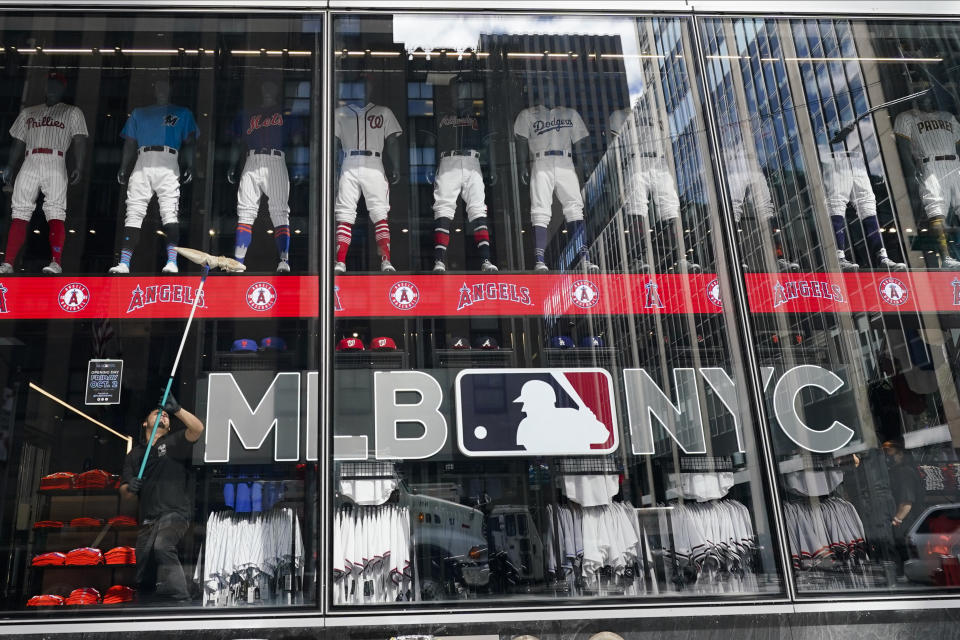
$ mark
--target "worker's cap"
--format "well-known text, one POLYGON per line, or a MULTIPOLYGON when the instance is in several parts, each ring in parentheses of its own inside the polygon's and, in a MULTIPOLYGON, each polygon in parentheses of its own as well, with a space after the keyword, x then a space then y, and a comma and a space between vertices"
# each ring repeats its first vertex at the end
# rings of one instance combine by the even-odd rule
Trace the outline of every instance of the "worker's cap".
POLYGON ((363 342, 358 338, 345 338, 339 341, 336 348, 337 351, 359 351, 365 349, 363 342))
POLYGON ((397 346, 394 340, 389 337, 376 337, 371 342, 371 349, 377 351, 397 351, 397 346))
POLYGON ((584 336, 580 342, 580 346, 584 348, 603 347, 604 345, 602 338, 595 336, 584 336))
POLYGON ((480 336, 475 340, 474 345, 476 348, 484 350, 497 350, 500 348, 496 339, 490 336, 480 336))
POLYGON ((451 349, 470 349, 471 347, 469 342, 465 337, 454 336, 449 340, 448 347, 451 349))
POLYGON ((561 335, 559 336, 555 336, 550 339, 550 347, 555 348, 561 349, 565 349, 572 348, 574 345, 572 338, 568 336, 561 335))
POLYGON ((257 341, 253 339, 242 338, 234 341, 230 349, 231 352, 251 352, 256 353, 258 350, 258 345, 257 341))
POLYGON ((282 351, 287 350, 287 344, 283 338, 275 336, 270 336, 262 339, 260 345, 263 350, 282 351))

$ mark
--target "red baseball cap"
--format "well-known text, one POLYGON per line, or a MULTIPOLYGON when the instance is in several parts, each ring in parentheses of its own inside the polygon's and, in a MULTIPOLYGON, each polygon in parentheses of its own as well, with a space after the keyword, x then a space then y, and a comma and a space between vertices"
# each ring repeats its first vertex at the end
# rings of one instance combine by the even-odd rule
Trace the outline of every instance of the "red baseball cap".
POLYGON ((351 338, 353 337, 341 339, 338 343, 336 349, 338 351, 345 351, 364 350, 365 347, 362 341, 358 338, 351 338))
POLYGON ((67 80, 63 73, 52 71, 48 75, 48 79, 52 79, 56 80, 61 83, 64 88, 67 86, 67 80))
POLYGON ((373 350, 394 351, 398 349, 397 345, 393 339, 389 337, 376 337, 371 342, 371 349, 373 350))

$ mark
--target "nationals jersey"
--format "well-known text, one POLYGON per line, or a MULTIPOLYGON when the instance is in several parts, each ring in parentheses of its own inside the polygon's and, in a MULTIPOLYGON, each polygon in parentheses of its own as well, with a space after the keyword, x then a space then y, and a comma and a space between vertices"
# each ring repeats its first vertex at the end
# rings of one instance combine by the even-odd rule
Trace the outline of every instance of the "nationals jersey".
POLYGON ((894 130, 895 134, 909 140, 913 156, 920 159, 937 156, 957 154, 957 144, 960 140, 960 125, 954 115, 945 111, 929 112, 916 109, 911 109, 898 115, 895 121, 894 130))
POLYGON ((478 151, 482 148, 486 134, 486 120, 478 117, 471 112, 462 112, 461 114, 449 113, 442 114, 438 120, 438 132, 437 149, 440 153, 458 150, 473 150, 478 151))
POLYGON ((349 150, 355 149, 379 152, 383 150, 385 140, 393 135, 402 133, 402 129, 393 112, 387 107, 369 103, 362 108, 352 105, 348 105, 338 108, 335 113, 335 134, 344 149, 349 150))
POLYGON ((526 138, 531 152, 536 153, 553 150, 571 152, 573 144, 586 137, 589 133, 583 120, 577 111, 568 107, 560 107, 548 108, 544 106, 535 106, 522 110, 515 120, 514 129, 515 135, 526 138))
POLYGON ((27 151, 38 148, 43 148, 66 152, 74 136, 81 135, 87 137, 88 133, 83 114, 78 107, 61 103, 50 106, 42 104, 26 108, 21 111, 9 132, 12 137, 25 143, 27 151))
POLYGON ((140 147, 147 146, 166 146, 176 150, 193 135, 200 135, 192 113, 188 108, 170 104, 147 106, 135 109, 125 124, 121 132, 122 137, 135 140, 140 147))
POLYGON ((282 150, 290 146, 293 137, 303 131, 303 123, 301 118, 292 115, 291 111, 277 108, 246 110, 238 113, 233 123, 232 130, 233 136, 242 140, 249 149, 259 149, 264 148, 282 150))

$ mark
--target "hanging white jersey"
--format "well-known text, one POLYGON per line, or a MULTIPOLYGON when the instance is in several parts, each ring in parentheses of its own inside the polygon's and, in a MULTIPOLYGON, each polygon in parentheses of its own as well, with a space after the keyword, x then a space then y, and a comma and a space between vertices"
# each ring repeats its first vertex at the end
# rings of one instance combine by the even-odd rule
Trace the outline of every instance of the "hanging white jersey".
POLYGON ((608 118, 608 129, 611 140, 616 140, 621 147, 622 153, 628 153, 633 157, 663 158, 665 154, 664 143, 666 135, 656 123, 647 117, 630 109, 623 109, 612 112, 608 118))
POLYGON ((896 135, 900 136, 910 141, 912 154, 917 158, 924 159, 932 157, 957 154, 957 144, 960 140, 960 125, 954 115, 944 111, 928 112, 917 109, 911 109, 898 115, 895 121, 894 131, 896 135))
POLYGON ((335 134, 345 150, 364 150, 374 152, 382 152, 386 139, 393 135, 402 133, 402 129, 392 110, 384 106, 369 103, 362 108, 352 105, 348 105, 338 108, 335 113, 335 134))
POLYGON ((21 111, 9 132, 13 138, 23 141, 28 152, 36 148, 65 152, 69 147, 74 136, 79 135, 87 136, 88 133, 83 114, 78 107, 62 103, 58 103, 52 106, 41 104, 26 108, 21 111))
POLYGON ((583 120, 577 111, 568 107, 559 107, 549 108, 542 106, 535 106, 522 110, 515 120, 514 129, 515 135, 526 138, 531 152, 535 154, 547 151, 559 151, 570 153, 573 144, 586 137, 589 133, 583 120))

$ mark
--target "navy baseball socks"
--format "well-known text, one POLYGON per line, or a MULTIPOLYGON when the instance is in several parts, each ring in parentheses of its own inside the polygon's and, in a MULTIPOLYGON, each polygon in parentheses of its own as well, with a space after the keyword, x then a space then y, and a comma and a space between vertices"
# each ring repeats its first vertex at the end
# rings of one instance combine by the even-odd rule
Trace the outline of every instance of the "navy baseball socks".
MULTIPOLYGON (((129 274, 133 253, 140 239, 140 228, 130 227, 124 227, 121 249, 120 262, 108 271, 112 274, 129 274)), ((162 226, 166 241, 166 263, 162 269, 162 273, 178 273, 177 256, 175 248, 179 243, 179 223, 169 223, 162 226)))
MULTIPOLYGON (((898 263, 888 257, 884 244, 876 214, 861 219, 865 238, 870 249, 877 259, 877 266, 892 271, 907 271, 905 263, 898 263)), ((837 244, 837 252, 838 262, 841 270, 847 272, 859 270, 859 265, 847 259, 846 254, 848 246, 844 216, 830 216, 837 244)))
MULTIPOLYGON (((446 255, 449 244, 450 236, 451 219, 439 217, 435 219, 434 240, 435 244, 433 272, 446 272, 446 255)), ((485 272, 495 272, 499 269, 490 261, 490 251, 489 230, 486 216, 481 216, 472 222, 474 242, 481 257, 481 270, 485 272)))

